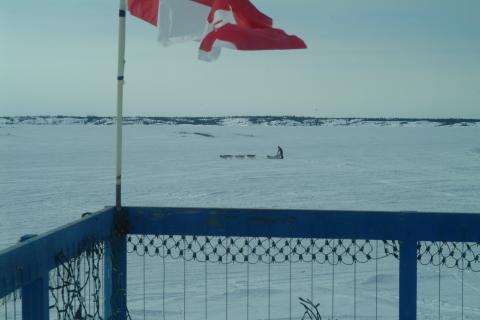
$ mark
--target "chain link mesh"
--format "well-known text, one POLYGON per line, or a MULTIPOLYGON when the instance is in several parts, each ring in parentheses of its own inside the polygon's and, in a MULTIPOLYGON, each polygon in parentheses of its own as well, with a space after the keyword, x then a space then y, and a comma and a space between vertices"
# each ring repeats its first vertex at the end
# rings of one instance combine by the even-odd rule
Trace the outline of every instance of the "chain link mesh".
MULTIPOLYGON (((292 263, 313 261, 322 264, 326 263, 351 265, 355 263, 362 263, 391 256, 398 259, 400 254, 398 241, 386 240, 379 241, 378 252, 374 240, 324 239, 293 238, 239 237, 179 236, 175 235, 128 235, 128 253, 134 253, 141 256, 145 255, 152 256, 167 257, 175 259, 184 259, 188 261, 230 263, 282 263, 291 260, 292 263)), ((425 265, 443 266, 463 270, 480 271, 480 243, 440 242, 420 241, 417 245, 417 259, 420 264, 425 265)))
POLYGON ((181 258, 188 261, 230 263, 281 263, 289 261, 293 263, 313 261, 322 264, 326 263, 351 265, 355 263, 364 263, 373 259, 380 259, 390 256, 398 258, 399 252, 399 246, 397 241, 380 241, 378 256, 374 241, 368 240, 324 239, 292 238, 275 238, 257 237, 253 238, 237 237, 178 236, 172 235, 128 235, 128 241, 127 252, 142 255, 166 257, 177 259, 181 258))
POLYGON ((417 243, 417 259, 420 264, 427 265, 439 266, 450 268, 454 268, 476 272, 480 272, 480 242, 473 243, 453 242, 427 242, 423 241, 417 243))

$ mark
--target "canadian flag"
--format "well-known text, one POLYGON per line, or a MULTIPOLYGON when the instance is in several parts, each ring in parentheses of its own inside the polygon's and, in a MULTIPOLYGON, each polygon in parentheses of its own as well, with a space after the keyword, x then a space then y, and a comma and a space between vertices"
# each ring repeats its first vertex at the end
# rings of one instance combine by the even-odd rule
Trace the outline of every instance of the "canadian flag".
POLYGON ((129 0, 128 7, 131 14, 158 27, 158 32, 159 41, 166 45, 176 42, 189 40, 200 41, 199 56, 201 60, 211 61, 216 59, 219 55, 222 47, 240 50, 269 50, 302 49, 306 48, 305 43, 297 36, 289 35, 280 29, 273 28, 272 19, 261 12, 248 0, 129 0))

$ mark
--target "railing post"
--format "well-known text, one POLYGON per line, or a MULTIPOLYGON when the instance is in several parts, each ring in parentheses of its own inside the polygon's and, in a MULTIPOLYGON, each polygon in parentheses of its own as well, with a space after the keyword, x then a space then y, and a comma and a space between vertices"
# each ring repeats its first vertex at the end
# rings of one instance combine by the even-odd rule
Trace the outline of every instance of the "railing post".
POLYGON ((416 320, 417 288, 417 244, 415 240, 410 239, 408 240, 400 241, 400 286, 399 309, 399 320, 416 320))
MULTIPOLYGON (((49 282, 48 271, 47 273, 33 282, 21 288, 22 294, 22 312, 23 320, 49 320, 49 282)), ((36 236, 31 234, 29 235, 25 235, 21 237, 20 242, 25 241, 36 236)), ((23 270, 24 273, 27 270, 23 270)))
POLYGON ((115 212, 115 221, 111 239, 105 242, 104 271, 104 318, 107 320, 123 320, 127 319, 126 295, 127 295, 127 247, 125 225, 122 212, 115 212))

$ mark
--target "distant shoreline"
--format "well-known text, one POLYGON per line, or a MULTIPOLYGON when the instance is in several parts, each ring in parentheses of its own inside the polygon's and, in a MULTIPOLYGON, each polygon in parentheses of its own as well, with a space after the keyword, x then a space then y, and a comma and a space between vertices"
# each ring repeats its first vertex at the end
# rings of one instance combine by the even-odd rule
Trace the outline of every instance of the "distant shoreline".
MULTIPOLYGON (((341 118, 315 117, 283 116, 235 116, 213 117, 165 117, 143 116, 137 116, 133 117, 124 117, 124 125, 205 125, 228 126, 251 126, 255 125, 272 126, 325 126, 329 127, 340 126, 379 126, 402 127, 433 126, 445 126, 480 127, 480 119, 448 118, 341 118)), ((57 116, 16 116, 10 117, 4 116, 0 117, 0 125, 111 125, 115 124, 115 117, 89 116, 67 116, 59 115, 57 116)))

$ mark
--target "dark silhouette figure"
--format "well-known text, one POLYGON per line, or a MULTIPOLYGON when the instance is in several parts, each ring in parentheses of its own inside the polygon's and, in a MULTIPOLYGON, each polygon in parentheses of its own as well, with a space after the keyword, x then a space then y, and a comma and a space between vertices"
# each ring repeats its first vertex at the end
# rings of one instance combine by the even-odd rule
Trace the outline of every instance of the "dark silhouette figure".
POLYGON ((283 154, 283 150, 279 145, 277 151, 277 156, 281 159, 285 158, 284 157, 283 154))

